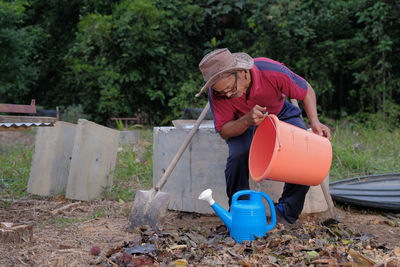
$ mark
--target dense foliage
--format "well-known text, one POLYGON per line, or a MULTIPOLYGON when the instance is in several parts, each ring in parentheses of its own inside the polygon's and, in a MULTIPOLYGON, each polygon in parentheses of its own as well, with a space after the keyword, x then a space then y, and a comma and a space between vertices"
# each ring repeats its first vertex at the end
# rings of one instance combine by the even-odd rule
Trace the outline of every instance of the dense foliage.
POLYGON ((181 115, 184 108, 190 106, 204 106, 207 97, 196 99, 194 95, 203 83, 198 64, 204 54, 216 48, 227 47, 233 52, 244 51, 255 57, 264 56, 283 62, 294 71, 307 79, 317 92, 320 113, 330 117, 340 117, 355 113, 359 114, 381 112, 382 118, 398 122, 400 113, 400 2, 392 0, 352 0, 348 1, 310 0, 235 0, 203 0, 199 1, 187 0, 71 0, 67 1, 51 0, 2 0, 0 6, 0 103, 28 103, 34 97, 39 105, 53 109, 57 106, 63 106, 65 110, 75 107, 81 108, 88 118, 100 123, 107 123, 112 116, 131 117, 135 114, 140 114, 146 123, 163 124, 181 115))

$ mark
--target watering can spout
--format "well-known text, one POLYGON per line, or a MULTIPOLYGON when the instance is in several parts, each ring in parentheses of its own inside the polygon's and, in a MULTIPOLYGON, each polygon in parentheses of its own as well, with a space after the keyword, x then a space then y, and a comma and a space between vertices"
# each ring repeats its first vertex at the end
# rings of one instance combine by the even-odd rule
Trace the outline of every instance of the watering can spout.
POLYGON ((201 200, 207 201, 226 226, 230 231, 232 224, 232 218, 231 214, 222 207, 217 203, 213 200, 212 195, 212 190, 210 189, 206 189, 199 195, 198 199, 201 200))

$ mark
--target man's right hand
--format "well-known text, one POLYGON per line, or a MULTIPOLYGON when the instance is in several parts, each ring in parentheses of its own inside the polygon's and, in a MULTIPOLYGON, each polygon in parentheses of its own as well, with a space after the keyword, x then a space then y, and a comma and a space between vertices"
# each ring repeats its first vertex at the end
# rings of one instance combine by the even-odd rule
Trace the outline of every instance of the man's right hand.
POLYGON ((247 121, 249 125, 253 125, 258 126, 267 116, 267 111, 266 107, 262 107, 258 105, 255 105, 251 111, 245 115, 247 121))
POLYGON ((230 121, 223 125, 223 126, 220 132, 220 136, 224 139, 226 140, 232 137, 238 136, 242 134, 246 131, 248 127, 253 125, 257 126, 265 119, 267 115, 266 109, 267 108, 256 105, 252 110, 245 115, 240 118, 236 120, 230 121))

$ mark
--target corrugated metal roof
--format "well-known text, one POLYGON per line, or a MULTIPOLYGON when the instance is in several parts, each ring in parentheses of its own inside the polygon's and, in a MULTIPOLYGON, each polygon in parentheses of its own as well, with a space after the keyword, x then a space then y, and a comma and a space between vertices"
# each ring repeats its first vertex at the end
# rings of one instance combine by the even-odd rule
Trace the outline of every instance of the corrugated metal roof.
POLYGON ((47 122, 19 122, 17 123, 0 123, 0 127, 6 128, 10 128, 13 127, 15 128, 22 127, 41 126, 53 126, 54 124, 55 123, 47 122))

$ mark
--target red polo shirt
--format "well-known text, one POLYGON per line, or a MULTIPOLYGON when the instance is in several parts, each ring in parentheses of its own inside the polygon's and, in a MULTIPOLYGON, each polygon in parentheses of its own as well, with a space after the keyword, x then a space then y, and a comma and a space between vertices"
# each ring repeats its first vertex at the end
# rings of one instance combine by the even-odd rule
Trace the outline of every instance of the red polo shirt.
POLYGON ((267 58, 254 58, 254 65, 251 70, 252 81, 252 85, 247 93, 238 98, 228 98, 223 95, 215 95, 211 88, 209 92, 209 97, 211 104, 211 110, 214 118, 215 128, 219 132, 224 124, 232 120, 236 120, 249 112, 256 104, 267 108, 268 113, 278 115, 282 108, 285 100, 285 95, 302 101, 305 97, 307 92, 307 82, 302 78, 288 69, 284 64, 267 58))

